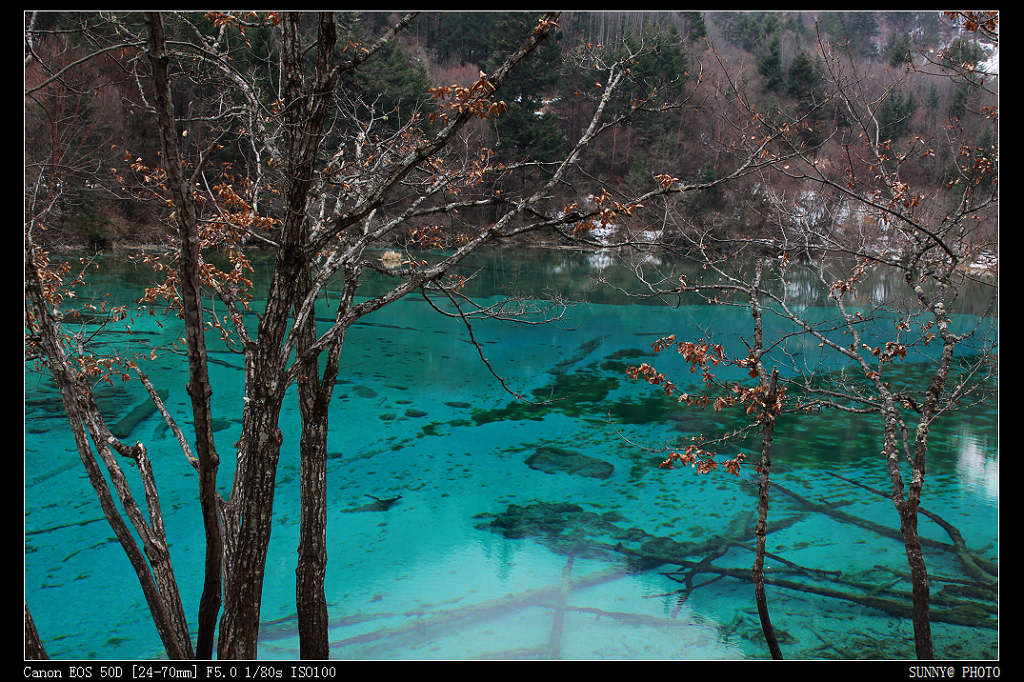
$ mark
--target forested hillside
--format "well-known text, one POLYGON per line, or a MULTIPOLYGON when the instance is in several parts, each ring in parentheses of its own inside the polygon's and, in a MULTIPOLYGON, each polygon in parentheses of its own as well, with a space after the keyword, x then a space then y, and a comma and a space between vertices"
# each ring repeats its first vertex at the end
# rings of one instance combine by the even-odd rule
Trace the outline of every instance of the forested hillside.
MULTIPOLYGON (((944 204, 956 205, 969 181, 963 169, 996 163, 998 134, 993 69, 997 47, 938 12, 579 12, 563 14, 558 29, 494 95, 506 106, 501 115, 475 121, 468 127, 508 170, 488 177, 491 189, 514 188, 562 156, 588 123, 602 87, 598 68, 629 51, 638 51, 628 74, 630 83, 615 95, 621 103, 634 103, 632 114, 602 132, 603 140, 578 168, 578 176, 564 198, 568 202, 605 191, 635 196, 655 186, 658 173, 686 181, 713 182, 725 168, 742 126, 729 106, 736 101, 776 122, 798 125, 801 139, 836 164, 845 164, 857 132, 838 100, 829 101, 831 77, 823 55, 849 56, 881 133, 903 154, 926 155, 927 160, 904 170, 906 183, 936 191, 944 204)), ((140 47, 119 37, 120 26, 142 23, 142 17, 59 12, 26 13, 25 199, 32 214, 49 201, 37 241, 50 246, 69 245, 103 249, 160 241, 160 208, 155 197, 133 188, 126 170, 135 161, 154 167, 159 149, 149 93, 137 78, 140 47)), ((343 79, 338 105, 376 122, 372 135, 391 136, 415 116, 426 130, 437 125, 438 86, 470 85, 534 28, 537 16, 527 12, 436 12, 420 14, 390 45, 343 79)), ((242 130, 216 131, 216 92, 198 78, 175 86, 175 107, 184 114, 182 135, 198 149, 219 135, 212 153, 234 181, 255 181, 258 159, 242 130)), ((756 236, 767 220, 763 182, 754 174, 689 196, 681 209, 720 229, 756 236)), ((271 93, 282 75, 271 69, 279 46, 279 30, 271 24, 234 22, 218 26, 233 43, 232 58, 238 73, 255 73, 271 93)), ((337 51, 358 50, 397 20, 397 13, 342 13, 337 51)), ((218 16, 194 14, 191 19, 200 31, 215 26, 218 16)), ((977 225, 987 240, 995 236, 995 225, 977 225)), ((795 199, 813 204, 820 199, 805 192, 795 199)), ((785 179, 774 179, 773 190, 785 189, 785 179)), ((480 210, 479 221, 493 219, 488 210, 480 210)))

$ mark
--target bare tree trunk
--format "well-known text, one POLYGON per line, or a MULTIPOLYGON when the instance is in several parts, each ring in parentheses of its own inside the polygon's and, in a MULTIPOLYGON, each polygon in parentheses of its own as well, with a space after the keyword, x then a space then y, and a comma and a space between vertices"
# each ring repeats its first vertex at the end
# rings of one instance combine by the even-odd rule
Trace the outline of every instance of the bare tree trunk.
MULTIPOLYGON (((319 13, 316 40, 310 47, 299 33, 300 13, 286 13, 281 20, 281 153, 283 214, 277 240, 274 273, 255 339, 245 343, 246 372, 242 432, 237 444, 237 464, 231 497, 223 506, 223 612, 219 627, 218 656, 223 659, 256 658, 263 580, 272 526, 276 473, 283 439, 278 423, 286 390, 293 379, 298 379, 303 422, 301 478, 302 529, 297 570, 302 655, 321 658, 327 653, 326 610, 322 576, 326 566, 325 499, 327 407, 346 327, 360 316, 443 274, 443 267, 423 273, 355 312, 351 311, 351 293, 330 334, 317 340, 312 312, 314 261, 335 249, 342 230, 374 213, 385 196, 422 162, 444 148, 474 114, 471 107, 463 110, 432 139, 418 145, 385 173, 369 197, 314 232, 309 207, 312 190, 321 177, 314 171, 324 142, 325 124, 340 73, 361 63, 363 52, 334 67, 336 29, 332 12, 319 13), (320 352, 330 354, 321 384, 315 382, 320 352), (293 352, 298 353, 295 366, 287 366, 293 352), (303 67, 312 58, 312 71, 303 67)), ((552 29, 556 15, 548 15, 531 36, 489 79, 492 92, 506 76, 552 29)), ((151 59, 160 91, 167 93, 167 63, 159 14, 151 15, 151 59)), ((180 164, 178 152, 170 143, 177 133, 169 101, 157 103, 168 158, 180 164)), ((490 228, 442 264, 446 267, 495 233, 490 228)), ((208 396, 198 383, 192 400, 208 402, 208 396)), ((391 36, 410 21, 410 14, 391 30, 391 36)), ((346 261, 357 270, 358 261, 346 261)), ((183 258, 191 257, 183 245, 183 258)), ((191 217, 177 218, 187 224, 191 217)))
POLYGON ((913 622, 915 637, 915 648, 918 659, 934 659, 934 654, 930 626, 930 604, 929 579, 918 532, 916 507, 906 504, 900 510, 901 525, 908 562, 911 571, 913 602, 913 622))
MULTIPOLYGON (((328 615, 324 582, 327 562, 326 539, 327 512, 326 507, 326 443, 328 432, 328 410, 337 365, 335 361, 333 372, 329 362, 322 382, 318 374, 318 356, 312 353, 305 363, 297 386, 301 419, 300 456, 300 536, 296 569, 296 600, 301 658, 307 660, 325 660, 329 658, 328 615)), ((298 333, 300 338, 297 348, 301 355, 316 339, 315 314, 308 315, 298 333)), ((302 285, 308 292, 312 284, 307 274, 302 285)))
POLYGON ((300 443, 300 535, 296 573, 296 602, 300 647, 300 659, 325 660, 329 658, 328 615, 324 585, 327 561, 326 540, 326 452, 327 418, 326 410, 319 409, 319 391, 314 387, 306 390, 300 386, 303 425, 300 443))
POLYGON ((129 448, 120 443, 106 428, 93 399, 91 389, 73 371, 59 338, 59 322, 51 313, 45 298, 31 243, 28 239, 25 245, 26 311, 36 334, 36 340, 58 387, 76 447, 105 516, 135 571, 159 636, 168 656, 173 659, 187 659, 193 656, 191 641, 170 559, 154 482, 141 444, 129 448), (135 460, 145 487, 150 519, 148 524, 136 502, 121 468, 111 451, 112 447, 135 460), (110 484, 95 457, 89 441, 90 437, 103 460, 110 478, 110 484), (111 490, 112 484, 132 525, 131 530, 118 508, 111 490), (132 530, 141 538, 141 548, 132 530))
POLYGON ((761 415, 762 437, 761 459, 758 467, 759 479, 758 518, 755 529, 756 547, 752 576, 760 621, 772 658, 780 661, 783 657, 770 618, 767 602, 763 567, 766 549, 767 521, 770 485, 771 448, 775 419, 778 412, 778 370, 774 368, 769 380, 762 359, 764 351, 763 309, 760 301, 763 266, 759 260, 756 265, 754 278, 748 291, 753 321, 753 342, 749 358, 753 365, 752 372, 758 377, 761 387, 766 389, 761 415))
POLYGON ((212 657, 214 634, 221 602, 221 582, 223 547, 218 494, 216 484, 219 459, 214 444, 211 405, 212 389, 209 382, 201 300, 198 220, 190 189, 184 176, 173 113, 162 17, 159 13, 148 13, 146 18, 149 34, 149 57, 152 65, 155 99, 169 188, 175 203, 179 241, 179 271, 182 311, 185 322, 189 368, 189 381, 187 388, 191 400, 196 441, 196 454, 199 461, 199 495, 206 540, 204 588, 200 599, 197 656, 204 659, 212 657))
POLYGON ((24 602, 24 626, 25 634, 24 655, 26 660, 43 660, 49 658, 46 652, 32 618, 27 602, 24 602))
POLYGON ((755 560, 752 574, 758 611, 764 635, 773 659, 781 660, 783 656, 772 626, 768 609, 763 568, 766 548, 767 518, 770 486, 771 447, 775 417, 774 407, 777 399, 778 369, 773 372, 762 415, 763 423, 763 434, 761 458, 759 466, 759 491, 758 518, 755 530, 756 542, 755 560))
POLYGON ((943 342, 943 348, 921 409, 920 419, 915 435, 913 454, 911 461, 912 476, 906 500, 901 504, 897 503, 912 580, 914 630, 918 657, 924 659, 934 658, 930 630, 929 581, 917 527, 918 513, 926 470, 927 441, 929 429, 946 382, 953 356, 955 345, 959 340, 950 330, 948 315, 942 302, 929 300, 922 286, 914 281, 915 269, 909 269, 906 275, 907 282, 912 286, 922 307, 931 311, 936 321, 938 330, 943 342))
MULTIPOLYGON (((300 14, 286 13, 283 23, 282 60, 285 80, 283 109, 285 116, 286 210, 272 283, 258 333, 258 346, 252 363, 247 362, 247 391, 249 419, 243 419, 244 461, 237 511, 240 522, 238 540, 233 548, 230 605, 222 619, 219 649, 222 658, 255 658, 263 580, 271 529, 275 479, 282 438, 278 420, 286 386, 286 361, 281 348, 287 333, 292 305, 303 301, 310 285, 308 246, 310 227, 307 211, 314 175, 313 170, 330 100, 339 75, 332 65, 336 29, 331 11, 319 14, 315 72, 308 82, 301 73, 304 51, 299 32, 300 14)), ((326 609, 322 573, 326 564, 325 543, 326 512, 311 509, 325 506, 326 419, 321 423, 303 424, 303 439, 311 451, 302 448, 302 522, 312 526, 301 530, 299 591, 315 595, 304 602, 300 612, 300 631, 314 636, 304 647, 315 657, 326 657, 326 609)), ((296 329, 299 338, 308 340, 315 327, 296 329)), ((316 390, 316 386, 300 389, 307 400, 316 390)), ((316 368, 315 356, 309 366, 316 368)), ((308 324, 315 324, 311 315, 308 324)))
MULTIPOLYGON (((897 446, 899 418, 890 394, 885 398, 882 410, 885 432, 885 453, 892 483, 891 498, 900 518, 900 526, 911 574, 913 602, 912 614, 916 654, 919 659, 933 659, 934 655, 930 629, 929 582, 917 525, 917 500, 907 500, 904 494, 903 478, 899 470, 899 455, 897 446)), ((924 473, 915 470, 912 475, 916 485, 920 485, 924 473)))
MULTIPOLYGON (((238 455, 242 465, 228 508, 226 526, 232 530, 225 538, 227 547, 224 580, 224 607, 218 634, 218 659, 256 659, 264 572, 272 522, 276 468, 282 441, 278 420, 283 393, 277 394, 271 388, 254 388, 247 384, 247 393, 258 397, 250 397, 243 420, 243 433, 238 455), (258 399, 260 404, 252 405, 258 399)), ((253 376, 258 379, 264 374, 257 370, 253 376)))

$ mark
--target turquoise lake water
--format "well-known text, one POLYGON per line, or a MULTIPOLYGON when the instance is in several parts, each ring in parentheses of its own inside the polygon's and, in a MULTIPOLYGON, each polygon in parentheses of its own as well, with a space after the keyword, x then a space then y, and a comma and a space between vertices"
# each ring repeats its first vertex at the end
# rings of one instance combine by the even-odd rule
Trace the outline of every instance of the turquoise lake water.
MULTIPOLYGON (((671 353, 653 357, 651 343, 672 332, 681 340, 710 336, 742 355, 751 320, 741 307, 705 305, 693 298, 656 305, 620 295, 607 283, 627 285, 629 272, 606 253, 493 251, 465 265, 471 292, 485 305, 515 292, 552 301, 561 294, 570 305, 543 304, 542 313, 561 317, 543 326, 479 320, 473 330, 489 361, 514 391, 551 402, 541 408, 513 400, 481 363, 461 321, 440 314, 414 295, 365 318, 348 332, 331 415, 327 591, 333 659, 713 659, 768 658, 749 581, 737 576, 696 573, 687 599, 679 600, 684 585, 666 576, 678 567, 639 560, 630 550, 666 546, 692 563, 711 555, 714 566, 750 571, 753 539, 736 533, 756 516, 752 442, 742 476, 657 468, 666 447, 683 447, 691 435, 727 431, 736 415, 678 407, 646 383, 629 381, 624 367, 650 361, 684 389, 698 390, 700 381, 671 353), (574 472, 545 470, 544 461, 575 456, 590 467, 574 472), (402 497, 387 511, 357 511, 370 497, 402 497), (741 538, 725 548, 717 537, 741 538)), ((49 656, 70 659, 148 659, 163 655, 135 575, 104 517, 76 452, 53 383, 28 368, 25 377, 25 593, 49 656)), ((801 585, 864 595, 863 585, 910 593, 903 543, 868 527, 810 509, 800 498, 897 530, 893 504, 831 474, 889 491, 876 417, 824 413, 779 419, 773 455, 775 489, 771 496, 768 572, 801 585), (792 572, 785 562, 830 573, 792 572)), ((933 427, 923 506, 958 527, 972 552, 992 562, 999 559, 998 401, 994 398, 943 418, 933 427)), ((910 619, 833 596, 768 585, 769 608, 787 659, 907 659, 915 657, 910 619)), ((290 398, 282 414, 283 445, 264 591, 260 656, 269 660, 298 657, 294 602, 298 512, 298 407, 290 398)), ((146 444, 156 474, 176 573, 193 628, 201 589, 203 544, 194 473, 155 413, 129 434, 146 444)), ((947 546, 926 547, 933 596, 956 597, 976 625, 932 622, 937 657, 990 659, 999 655, 996 601, 963 592, 964 570, 947 546)), ((223 490, 231 485, 233 444, 240 432, 241 358, 211 341, 211 377, 223 490)), ((103 297, 128 304, 152 276, 119 259, 107 259, 78 300, 103 297)), ((180 424, 190 424, 184 357, 165 350, 144 364, 180 424)), ((126 353, 172 342, 184 335, 176 320, 139 315, 128 333, 106 335, 106 349, 126 353)), ((100 406, 114 423, 145 399, 141 385, 131 382, 98 389, 100 406)), ((794 365, 843 370, 814 344, 792 345, 777 360, 785 376, 794 365)), ((895 370, 893 381, 920 379, 927 367, 912 356, 895 370)), ((809 316, 832 314, 825 302, 794 290, 809 316)), ((938 524, 921 517, 922 536, 949 546, 949 537, 938 524)), ((862 305, 895 295, 895 284, 876 281, 862 305)), ((890 338, 892 319, 866 325, 868 337, 890 338)), ((965 330, 976 322, 971 298, 955 320, 965 330)))

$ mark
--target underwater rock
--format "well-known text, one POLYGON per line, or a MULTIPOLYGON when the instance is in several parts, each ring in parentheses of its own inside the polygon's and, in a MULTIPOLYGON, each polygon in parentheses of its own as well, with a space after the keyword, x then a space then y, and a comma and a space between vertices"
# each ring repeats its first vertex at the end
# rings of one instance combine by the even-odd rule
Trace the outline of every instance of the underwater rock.
POLYGON ((606 359, 611 360, 616 360, 648 357, 652 357, 658 354, 650 350, 639 348, 628 348, 626 349, 622 349, 605 356, 606 359))
POLYGON ((428 414, 424 411, 412 408, 410 408, 405 411, 405 417, 416 418, 423 417, 428 414))
MULTIPOLYGON (((615 557, 621 561, 623 542, 632 543, 632 552, 639 552, 635 544, 653 537, 641 529, 634 527, 626 529, 614 522, 619 516, 587 511, 577 504, 560 502, 553 503, 538 501, 525 506, 510 504, 505 511, 495 514, 484 513, 474 517, 483 520, 474 527, 495 532, 508 539, 532 538, 541 542, 547 547, 558 554, 580 556, 605 560, 615 557)), ((635 558, 627 555, 627 562, 631 570, 645 570, 650 564, 640 567, 635 558)), ((655 564, 664 563, 664 559, 656 559, 655 564)))
POLYGON ((211 425, 211 429, 215 432, 227 429, 232 425, 232 420, 224 418, 213 418, 211 425))
POLYGON ((473 421, 478 425, 511 420, 542 420, 551 413, 557 412, 573 417, 578 417, 599 412, 603 417, 607 412, 605 401, 610 393, 619 386, 619 379, 590 370, 558 375, 554 380, 543 386, 530 391, 536 402, 513 401, 502 407, 488 410, 474 409, 472 413, 473 421))
POLYGON ((59 395, 45 398, 26 400, 24 402, 26 413, 32 412, 33 413, 40 412, 44 418, 64 415, 64 405, 59 395))
POLYGON ((640 549, 642 554, 654 557, 670 557, 685 556, 689 551, 689 546, 667 537, 655 537, 641 544, 640 549))
POLYGON ((64 312, 64 322, 71 323, 76 323, 88 325, 91 324, 105 324, 114 321, 111 315, 107 314, 100 314, 85 312, 78 310, 68 310, 64 312))
POLYGON ((563 534, 567 527, 579 524, 585 513, 581 506, 571 503, 556 503, 539 502, 526 506, 509 504, 505 512, 496 515, 482 514, 476 518, 491 518, 490 522, 478 524, 477 528, 494 530, 509 538, 535 537, 537 536, 556 537, 563 534))
MULTIPOLYGON (((568 402, 573 404, 588 403, 603 403, 610 392, 616 389, 620 383, 618 379, 592 370, 586 370, 577 372, 557 375, 553 381, 546 385, 530 392, 538 400, 548 400, 553 397, 560 398, 569 398, 568 402)), ((579 409, 558 401, 551 406, 568 414, 579 413, 579 409)))
MULTIPOLYGON (((115 385, 113 386, 105 385, 97 388, 94 394, 95 401, 100 410, 101 414, 106 415, 118 414, 128 404, 134 399, 133 394, 127 388, 122 385, 115 385)), ((58 393, 56 398, 60 408, 61 414, 63 414, 63 404, 58 393)))
POLYGON ((529 467, 549 474, 559 472, 602 479, 607 479, 613 474, 614 466, 606 461, 595 458, 576 451, 552 446, 542 446, 536 450, 534 454, 525 461, 529 467))
POLYGON ((362 385, 357 385, 352 388, 352 392, 360 397, 365 398, 373 398, 377 396, 377 392, 370 388, 362 385))

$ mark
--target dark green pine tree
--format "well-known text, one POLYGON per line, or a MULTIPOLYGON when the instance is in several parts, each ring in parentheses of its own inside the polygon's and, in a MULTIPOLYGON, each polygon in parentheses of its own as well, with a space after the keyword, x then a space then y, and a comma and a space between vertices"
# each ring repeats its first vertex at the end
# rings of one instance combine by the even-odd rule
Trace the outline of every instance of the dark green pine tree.
POLYGON ((894 31, 890 36, 888 41, 884 50, 884 55, 892 67, 900 67, 912 61, 912 48, 910 40, 907 34, 894 31))
POLYGON ((819 24, 834 45, 847 49, 853 54, 859 56, 874 56, 877 52, 872 38, 878 30, 878 21, 875 11, 851 11, 849 12, 825 12, 820 15, 819 24))
POLYGON ((942 62, 948 65, 961 68, 974 66, 985 58, 985 53, 977 42, 958 38, 953 40, 949 48, 942 53, 942 62))
POLYGON ((953 93, 947 112, 950 119, 962 119, 966 113, 967 107, 971 92, 971 85, 965 82, 957 85, 953 93))
POLYGON ((822 78, 815 60, 808 53, 801 50, 795 56, 790 64, 787 74, 786 94, 795 99, 805 106, 813 105, 821 100, 821 92, 822 78))
POLYGON ((422 16, 422 24, 425 28, 425 42, 433 51, 437 62, 443 64, 452 63, 460 65, 471 64, 483 67, 492 54, 492 46, 489 42, 495 34, 495 27, 505 14, 498 12, 440 12, 428 13, 422 16))
POLYGON ((692 41, 705 38, 707 34, 707 30, 703 14, 698 11, 684 11, 679 13, 687 21, 686 32, 686 36, 687 40, 692 41))
MULTIPOLYGON (((560 51, 560 32, 555 31, 514 70, 494 95, 495 99, 505 101, 509 109, 494 122, 497 140, 495 146, 498 158, 504 161, 527 158, 544 162, 552 161, 560 157, 565 147, 564 136, 557 115, 545 110, 545 98, 556 91, 559 77, 560 51)), ((494 48, 483 69, 488 73, 498 67, 503 56, 516 49, 535 28, 540 16, 531 12, 507 12, 498 16, 493 25, 489 42, 494 48)))
POLYGON ((894 87, 883 101, 876 114, 880 141, 891 140, 896 141, 908 131, 914 113, 916 109, 916 103, 912 95, 905 95, 900 87, 894 87))
POLYGON ((623 37, 624 49, 640 55, 628 66, 628 85, 623 89, 621 97, 629 102, 639 98, 648 101, 655 97, 660 103, 683 95, 687 65, 686 53, 677 29, 673 24, 663 28, 648 24, 644 28, 641 38, 630 33, 623 37))
POLYGON ((976 191, 988 191, 992 189, 994 183, 994 179, 998 177, 998 140, 992 126, 985 126, 977 142, 976 151, 977 162, 973 166, 975 177, 974 187, 976 191))
POLYGON ((679 122, 677 116, 667 116, 657 111, 664 105, 670 105, 682 99, 686 90, 688 61, 684 43, 675 25, 662 26, 646 24, 638 35, 632 33, 625 35, 617 57, 630 53, 638 55, 628 64, 626 78, 615 100, 616 108, 626 110, 636 105, 642 107, 629 116, 624 137, 625 146, 618 146, 622 153, 616 160, 625 167, 613 169, 615 173, 628 174, 632 171, 634 176, 641 167, 636 163, 638 155, 649 156, 647 166, 665 168, 678 153, 677 134, 679 122))
POLYGON ((795 117, 803 118, 805 125, 800 127, 799 136, 805 143, 814 145, 822 142, 826 126, 820 126, 822 121, 831 121, 837 114, 841 121, 845 109, 841 107, 824 107, 824 80, 819 64, 816 59, 806 52, 801 50, 794 56, 786 73, 785 94, 792 100, 792 112, 795 117))
POLYGON ((783 26, 782 15, 776 12, 720 12, 713 15, 714 21, 721 26, 725 39, 749 52, 759 52, 763 45, 768 41, 770 36, 777 32, 783 26))
POLYGON ((770 92, 776 92, 780 90, 785 80, 782 67, 780 39, 778 35, 775 35, 770 45, 769 52, 758 59, 758 71, 764 80, 762 82, 765 89, 770 92))
POLYGON ((396 42, 392 41, 357 70, 346 75, 344 86, 358 92, 364 105, 373 109, 375 115, 388 117, 386 121, 387 127, 394 130, 407 123, 415 111, 423 111, 434 105, 429 93, 430 82, 423 63, 410 61, 396 42))
MULTIPOLYGON (((713 187, 699 190, 693 193, 690 199, 691 205, 696 210, 701 211, 711 209, 717 209, 722 207, 724 198, 721 186, 719 185, 713 187)), ((695 178, 696 182, 703 184, 713 182, 719 178, 716 170, 710 162, 704 165, 695 178)))

